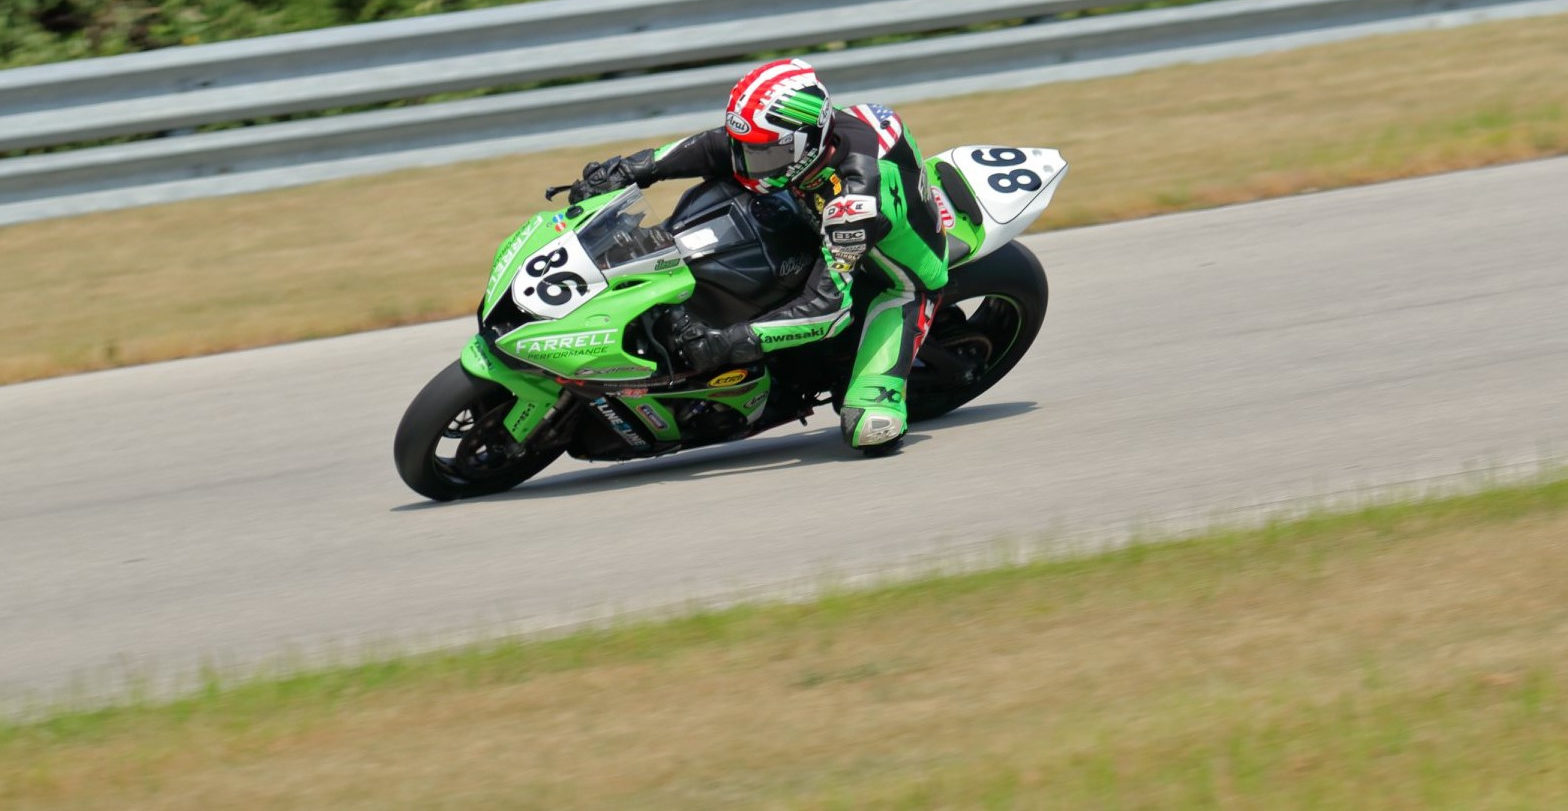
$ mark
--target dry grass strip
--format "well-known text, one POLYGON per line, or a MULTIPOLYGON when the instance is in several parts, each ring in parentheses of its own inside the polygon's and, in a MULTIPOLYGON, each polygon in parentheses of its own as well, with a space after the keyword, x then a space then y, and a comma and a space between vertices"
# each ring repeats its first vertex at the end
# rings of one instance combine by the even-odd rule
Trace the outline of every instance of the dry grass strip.
MULTIPOLYGON (((546 184, 571 179, 585 161, 643 144, 569 150, 324 184, 314 187, 100 214, 0 229, 0 383, 44 376, 463 315, 472 311, 497 242, 544 203, 539 193, 546 184)), ((1075 167, 1044 227, 1065 227, 1568 152, 1568 16, 1363 40, 1264 57, 900 107, 928 154, 961 143, 1017 143, 1059 146, 1075 167)))

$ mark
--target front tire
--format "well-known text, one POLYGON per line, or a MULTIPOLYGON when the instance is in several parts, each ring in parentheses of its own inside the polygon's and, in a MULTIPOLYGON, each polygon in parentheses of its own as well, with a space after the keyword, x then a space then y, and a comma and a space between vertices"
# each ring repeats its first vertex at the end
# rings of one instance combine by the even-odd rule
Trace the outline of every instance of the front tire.
POLYGON ((942 292, 942 303, 910 378, 908 414, 912 423, 944 415, 982 394, 1008 373, 1029 349, 1043 324, 1049 297, 1046 275, 1035 255, 1016 242, 1009 242, 990 254, 955 271, 949 284, 942 292))
POLYGON ((500 385, 473 377, 455 361, 430 380, 409 405, 399 425, 394 440, 394 457, 400 477, 414 491, 433 500, 443 501, 487 495, 509 490, 544 469, 559 456, 563 449, 531 450, 517 457, 506 452, 512 444, 501 423, 517 398, 500 385))

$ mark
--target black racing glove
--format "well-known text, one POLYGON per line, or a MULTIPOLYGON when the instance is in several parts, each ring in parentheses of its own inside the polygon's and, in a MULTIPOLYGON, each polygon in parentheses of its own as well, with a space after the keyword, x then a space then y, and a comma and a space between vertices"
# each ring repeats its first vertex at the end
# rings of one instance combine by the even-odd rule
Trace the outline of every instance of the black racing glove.
POLYGON ((721 329, 716 329, 692 317, 682 309, 673 316, 671 322, 671 334, 674 340, 676 354, 694 370, 704 372, 726 364, 750 363, 761 358, 762 353, 759 339, 744 322, 721 329))
POLYGON ((603 162, 592 162, 583 167, 582 179, 572 182, 568 198, 569 203, 575 204, 586 198, 621 189, 634 184, 645 187, 653 181, 653 150, 644 150, 629 156, 615 156, 603 162))

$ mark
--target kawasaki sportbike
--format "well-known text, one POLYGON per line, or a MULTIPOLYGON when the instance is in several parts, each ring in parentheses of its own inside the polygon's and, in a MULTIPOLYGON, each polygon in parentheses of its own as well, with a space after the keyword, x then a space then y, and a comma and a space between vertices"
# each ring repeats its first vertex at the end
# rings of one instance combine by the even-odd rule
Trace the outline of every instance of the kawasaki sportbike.
MULTIPOLYGON (((669 220, 649 223, 643 197, 635 187, 535 216, 500 245, 477 317, 479 330, 456 361, 430 381, 409 406, 397 430, 393 449, 399 474, 412 489, 434 500, 448 500, 506 491, 539 472, 564 452, 585 460, 621 460, 649 457, 745 437, 810 416, 818 406, 841 403, 859 337, 857 329, 802 347, 769 353, 758 362, 699 373, 685 366, 671 349, 669 317, 678 307, 716 327, 751 320, 793 297, 822 249, 816 228, 787 192, 758 197, 725 179, 706 181, 684 192, 669 220)), ((912 423, 949 412, 984 392, 1012 369, 1036 337, 1047 308, 1047 280, 1035 256, 1012 240, 1045 210, 1068 167, 1058 152, 1050 149, 966 145, 927 160, 933 198, 950 240, 950 280, 909 378, 907 408, 912 423)), ((858 288, 871 274, 859 274, 852 299, 860 321, 873 292, 858 288)))

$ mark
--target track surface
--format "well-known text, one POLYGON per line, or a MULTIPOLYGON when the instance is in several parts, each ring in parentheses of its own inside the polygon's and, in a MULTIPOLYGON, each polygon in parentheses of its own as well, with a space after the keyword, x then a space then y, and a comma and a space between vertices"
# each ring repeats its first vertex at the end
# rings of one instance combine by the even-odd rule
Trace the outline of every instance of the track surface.
POLYGON ((1174 517, 1213 519, 1241 509, 1557 456, 1568 443, 1568 160, 1554 160, 1033 237, 1051 275, 1054 300, 1039 343, 1012 376, 973 406, 916 430, 903 455, 867 461, 842 449, 830 411, 803 428, 664 459, 617 465, 564 461, 512 493, 480 501, 430 507, 404 489, 390 465, 390 436, 404 406, 427 377, 452 360, 471 327, 463 320, 0 388, 0 423, 6 429, 0 477, 0 699, 55 692, 70 684, 103 690, 130 671, 157 681, 186 677, 201 660, 243 666, 287 652, 359 654, 368 641, 417 645, 557 623, 605 610, 645 607, 908 561, 917 555, 1005 537, 1109 535, 1174 517))

